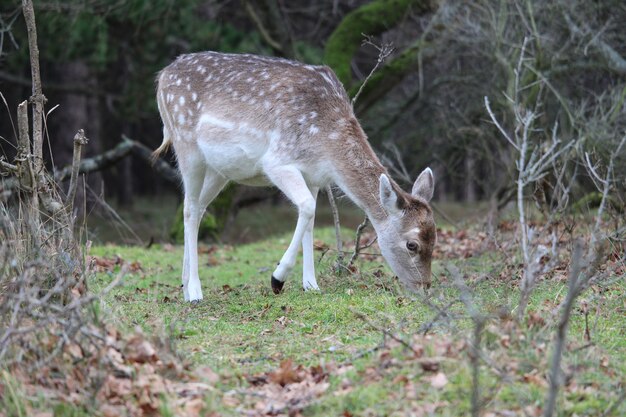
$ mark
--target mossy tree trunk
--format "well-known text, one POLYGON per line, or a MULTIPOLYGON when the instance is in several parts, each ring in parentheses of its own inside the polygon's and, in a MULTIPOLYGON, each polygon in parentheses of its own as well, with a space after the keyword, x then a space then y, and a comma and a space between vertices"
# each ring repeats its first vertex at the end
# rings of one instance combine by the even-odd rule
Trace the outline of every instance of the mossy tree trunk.
POLYGON ((378 35, 396 26, 404 17, 409 9, 423 13, 431 11, 435 3, 431 0, 376 0, 361 7, 349 13, 331 35, 326 44, 324 60, 335 72, 348 91, 352 86, 352 79, 351 62, 353 57, 358 50, 365 34, 372 36, 378 35))

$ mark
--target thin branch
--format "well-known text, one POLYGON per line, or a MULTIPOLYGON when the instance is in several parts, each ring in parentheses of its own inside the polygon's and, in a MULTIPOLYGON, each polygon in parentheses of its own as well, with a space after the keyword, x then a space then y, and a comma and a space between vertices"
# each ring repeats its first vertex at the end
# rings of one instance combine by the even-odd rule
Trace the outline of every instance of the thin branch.
POLYGON ((489 100, 487 96, 484 96, 484 100, 485 106, 488 112, 491 119, 501 133, 507 140, 516 150, 520 151, 520 149, 518 145, 513 141, 509 135, 505 130, 500 124, 494 114, 490 106, 489 100))
POLYGON ((244 6, 246 11, 254 23, 261 36, 266 43, 273 49, 277 51, 282 51, 283 49, 281 44, 272 37, 260 18, 249 1, 244 1, 244 6))
POLYGON ((360 241, 361 235, 363 231, 369 224, 369 218, 365 217, 364 221, 357 227, 355 239, 355 248, 348 265, 352 265, 359 255, 360 250, 362 249, 360 245, 360 241))
POLYGON ((334 198, 332 189, 331 185, 327 185, 326 190, 327 198, 328 198, 332 213, 335 231, 337 250, 337 257, 336 261, 335 270, 338 271, 342 270, 341 266, 343 266, 344 257, 343 256, 343 246, 341 237, 340 222, 339 215, 336 203, 334 198))
POLYGON ((371 37, 367 35, 362 34, 365 38, 361 45, 370 45, 377 49, 379 53, 378 56, 377 61, 375 65, 360 86, 357 92, 352 99, 351 102, 352 107, 353 107, 368 81, 376 71, 381 64, 393 53, 394 49, 390 44, 383 44, 379 46, 372 42, 371 37))

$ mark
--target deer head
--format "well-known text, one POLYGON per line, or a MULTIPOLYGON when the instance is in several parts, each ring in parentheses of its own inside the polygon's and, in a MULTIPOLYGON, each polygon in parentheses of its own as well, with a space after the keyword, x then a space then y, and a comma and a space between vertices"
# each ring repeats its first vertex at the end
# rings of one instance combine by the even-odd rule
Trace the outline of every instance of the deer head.
POLYGON ((434 185, 434 177, 430 168, 426 168, 418 177, 413 186, 411 194, 406 193, 390 181, 386 174, 382 174, 379 179, 380 184, 379 195, 381 204, 388 215, 374 225, 378 235, 378 241, 382 254, 403 285, 410 290, 415 290, 421 286, 428 288, 431 284, 431 262, 433 249, 436 239, 436 230, 432 210, 428 204, 433 195, 434 185))

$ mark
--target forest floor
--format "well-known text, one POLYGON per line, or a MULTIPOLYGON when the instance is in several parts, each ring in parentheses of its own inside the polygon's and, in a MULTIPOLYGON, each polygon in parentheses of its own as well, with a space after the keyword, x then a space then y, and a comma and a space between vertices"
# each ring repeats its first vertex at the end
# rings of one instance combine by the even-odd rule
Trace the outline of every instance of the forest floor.
MULTIPOLYGON (((518 326, 512 318, 519 295, 520 264, 512 230, 505 221, 502 228, 502 241, 493 247, 484 234, 469 230, 441 231, 433 269, 435 280, 428 296, 410 297, 403 291, 379 256, 362 256, 354 272, 338 276, 334 272, 334 232, 331 227, 315 230, 318 283, 322 292, 302 292, 299 268, 285 285, 284 293, 275 296, 270 289, 270 274, 289 242, 289 233, 242 245, 201 245, 199 259, 204 298, 198 306, 183 302, 180 280, 183 249, 179 246, 154 244, 150 248, 112 245, 94 246, 89 253, 98 273, 89 286, 94 293, 105 287, 123 267, 129 270, 122 283, 100 301, 100 310, 109 323, 129 333, 138 329, 155 343, 173 344, 179 358, 195 373, 199 387, 204 387, 202 399, 194 403, 196 415, 245 415, 334 416, 470 416, 472 383, 471 348, 472 323, 447 270, 450 263, 460 268, 480 310, 489 316, 482 337, 479 365, 481 406, 484 416, 539 416, 547 390, 549 362, 560 304, 567 291, 567 261, 542 279, 531 298, 524 323, 518 326), (442 320, 436 308, 449 312, 449 320, 442 320)), ((565 386, 558 398, 559 416, 626 415, 626 405, 622 402, 626 375, 626 285, 623 267, 619 275, 586 291, 573 313, 563 364, 565 386)), ((343 241, 351 242, 354 232, 346 228, 343 241)), ((161 415, 173 415, 161 404, 161 415)), ((365 252, 377 253, 375 244, 365 252)), ((149 396, 151 387, 142 388, 149 396)))

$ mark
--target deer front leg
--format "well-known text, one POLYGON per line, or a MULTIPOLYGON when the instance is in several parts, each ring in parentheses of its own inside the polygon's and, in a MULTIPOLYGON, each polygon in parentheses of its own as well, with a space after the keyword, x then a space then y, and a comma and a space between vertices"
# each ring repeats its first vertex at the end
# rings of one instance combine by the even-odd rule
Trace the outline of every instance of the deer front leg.
POLYGON ((295 231, 290 244, 272 275, 272 288, 275 294, 280 293, 287 277, 294 267, 300 244, 301 244, 308 225, 311 223, 315 213, 316 202, 299 170, 292 166, 271 166, 265 168, 265 172, 271 181, 295 204, 298 209, 298 218, 295 231))
MULTIPOLYGON (((306 290, 312 289, 313 290, 319 290, 315 275, 313 241, 314 216, 308 223, 302 240, 303 258, 303 288, 306 290)), ((311 191, 313 198, 316 200, 319 188, 312 186, 311 191)))

